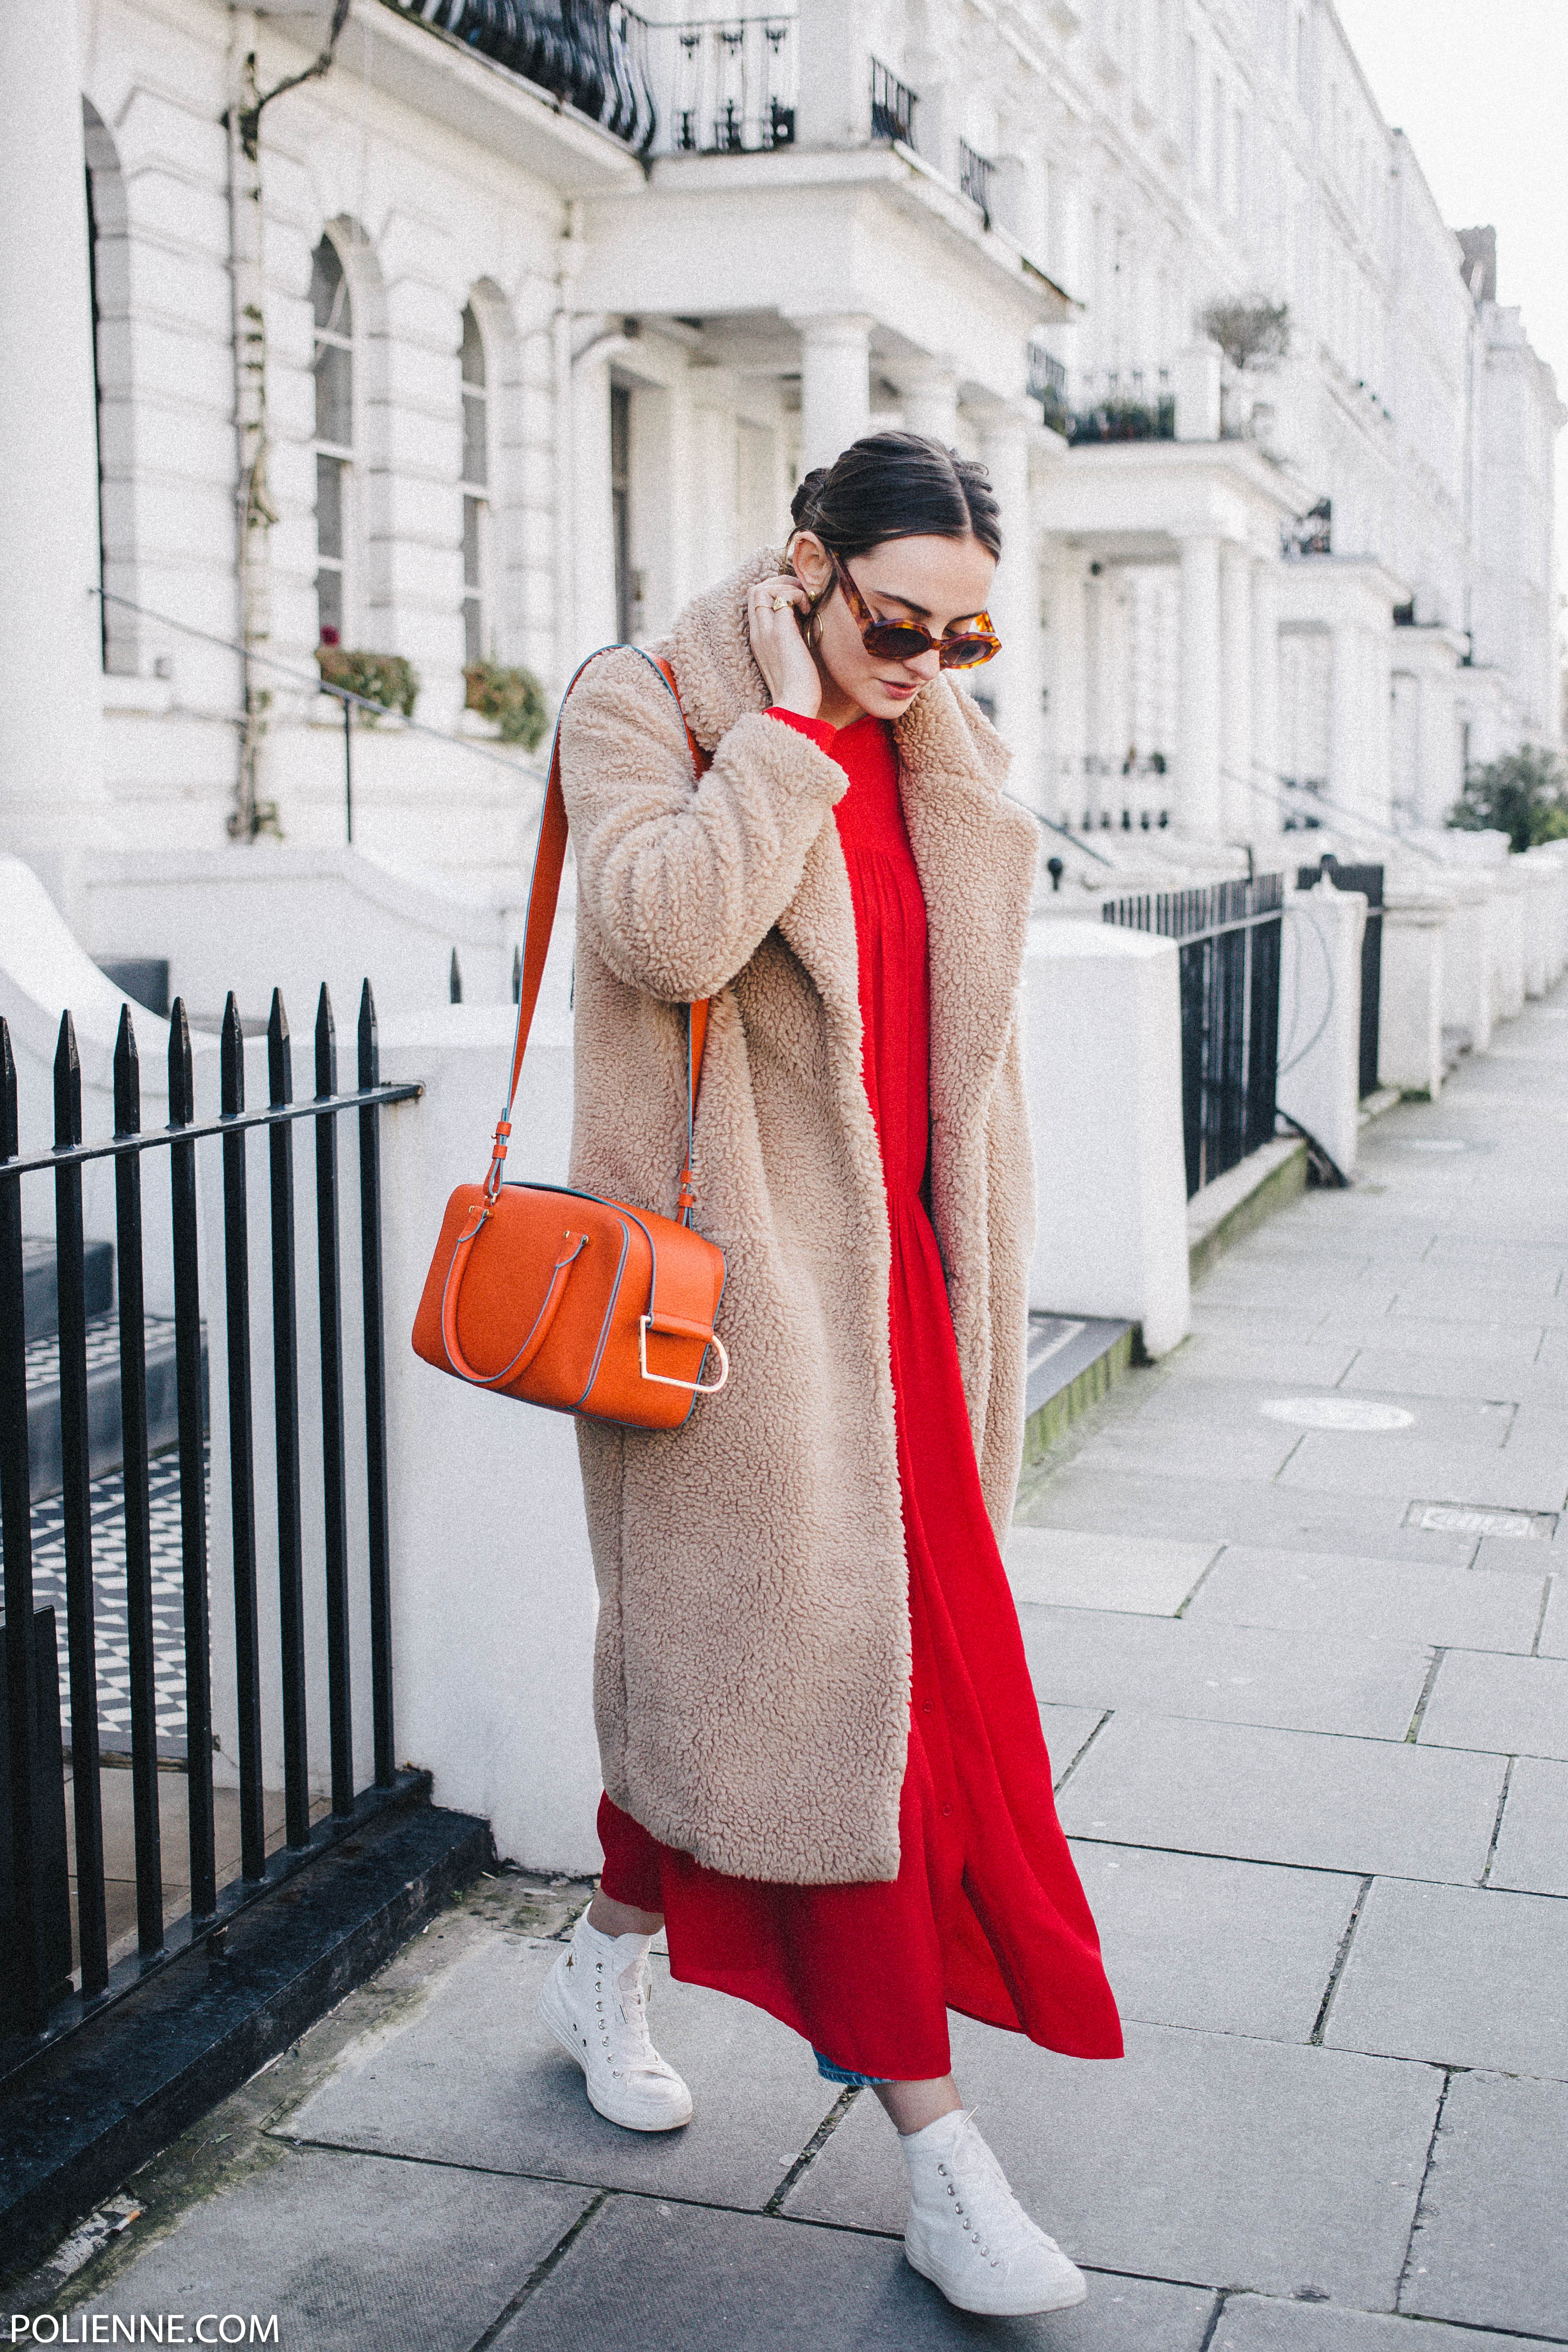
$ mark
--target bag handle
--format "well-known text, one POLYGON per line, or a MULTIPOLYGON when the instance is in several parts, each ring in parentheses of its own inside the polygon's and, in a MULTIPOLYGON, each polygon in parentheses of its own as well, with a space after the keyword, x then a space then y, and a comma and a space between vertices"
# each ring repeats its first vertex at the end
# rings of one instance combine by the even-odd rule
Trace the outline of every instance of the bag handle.
MULTIPOLYGON (((561 778, 561 732, 566 699, 597 651, 578 667, 563 694, 553 737, 548 783, 541 817, 525 918, 517 1024, 508 1094, 494 1135, 491 1161, 484 1184, 487 1213, 500 1190, 511 1128, 511 1112, 552 933, 568 835, 568 822, 561 778)), ((706 1037, 710 1001, 703 998, 689 1004, 687 1070, 687 1150, 677 1192, 679 1222, 689 1226, 697 1198, 693 1163, 695 1115, 706 1037)), ((661 676, 686 723, 674 671, 665 658, 629 646, 661 676)), ((700 778, 711 762, 685 726, 696 775, 700 778)))

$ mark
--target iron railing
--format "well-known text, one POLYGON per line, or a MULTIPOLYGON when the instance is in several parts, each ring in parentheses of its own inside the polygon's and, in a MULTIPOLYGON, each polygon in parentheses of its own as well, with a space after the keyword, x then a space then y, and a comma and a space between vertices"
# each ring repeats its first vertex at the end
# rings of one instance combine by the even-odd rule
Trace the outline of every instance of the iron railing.
POLYGON ((911 148, 915 147, 914 115, 918 97, 882 63, 873 58, 871 64, 871 139, 894 141, 911 148))
POLYGON ((83 1141, 81 1075, 71 1013, 62 1015, 54 1067, 54 1149, 22 1156, 16 1069, 6 1024, 0 1018, 0 1535, 3 1538, 6 1737, 0 1773, 0 2077, 196 1943, 220 1949, 228 1920, 405 1789, 394 1750, 382 1288, 379 1110, 421 1089, 380 1083, 374 1010, 367 982, 359 1009, 357 1089, 339 1093, 332 1007, 321 989, 314 1034, 314 1095, 295 1102, 288 1016, 275 991, 268 1031, 268 1104, 246 1110, 242 1024, 231 994, 221 1030, 219 1116, 196 1117, 190 1024, 177 998, 169 1023, 167 1127, 142 1129, 137 1040, 125 1005, 113 1056, 114 1135, 83 1141), (127 1685, 135 1895, 134 1951, 116 1958, 107 1916, 100 1730, 110 1641, 105 1593, 123 1623, 118 1680, 127 1685), (104 1303, 103 1244, 87 1239, 83 1172, 102 1160, 113 1165, 121 1499, 107 1506, 89 1455, 89 1332, 104 1303), (223 1241, 229 1597, 209 1590, 201 1240, 204 1215, 223 1241), (264 1508, 258 1540, 251 1333, 247 1139, 265 1131, 268 1144, 275 1517, 264 1508), (47 1570, 29 1488, 28 1314, 56 1324, 62 1571, 47 1570), (321 1436, 321 1486, 309 1479, 301 1450, 300 1307, 295 1241, 295 1132, 301 1120, 313 1126, 315 1272, 321 1436), (363 1426, 349 1444, 340 1243, 339 1123, 357 1119, 359 1290, 363 1426), (177 1444, 162 1462, 149 1457, 146 1270, 173 1291, 177 1444), (239 1876, 219 1885, 215 1830, 213 1610, 221 1610, 221 1726, 235 1768, 239 1876), (169 1764, 183 1765, 189 1839, 189 1913, 166 1922, 159 1783, 169 1764), (368 1787, 356 1790, 350 1584, 365 1592, 369 1662, 368 1787), (54 1284, 49 1297, 47 1244, 24 1242, 24 1200, 52 1178, 54 1284), (62 1772, 68 1760, 74 1821, 78 1965, 72 1976, 62 1772), (56 1607, 38 1607, 39 1585, 64 1604, 68 1737, 62 1740, 56 1607), (169 1201, 168 1256, 157 1224, 143 1232, 143 1175, 169 1201), (308 1740, 307 1693, 325 1671, 325 1751, 308 1740), (263 1793, 281 1780, 282 1848, 269 1853, 263 1793), (197 1179, 214 1139, 222 1165, 218 1199, 197 1179), (312 1768, 330 1800, 330 1817, 312 1822, 312 1768), (274 1752, 263 1755, 263 1717, 278 1713, 274 1752), (310 1624, 321 1606, 325 1626, 313 1659, 310 1624), (101 1555, 122 1547, 123 1580, 101 1555), (154 1533, 167 1529, 154 1578, 154 1533))
POLYGON ((1283 876, 1276 873, 1166 893, 1139 893, 1106 903, 1102 919, 1173 939, 1179 944, 1184 1154, 1188 1198, 1271 1139, 1275 1133, 1283 892, 1283 876))
POLYGON ((657 129, 656 108, 648 74, 646 20, 620 0, 385 0, 385 5, 483 55, 563 104, 568 104, 639 153, 651 148, 657 129))
POLYGON ((986 228, 991 227, 995 163, 960 140, 959 144, 959 184, 961 193, 981 210, 986 228))
POLYGON ((794 16, 735 16, 648 26, 647 51, 659 126, 658 149, 671 153, 725 153, 767 152, 794 144, 799 46, 794 16))
POLYGON ((1027 394, 1041 404, 1047 424, 1065 420, 1067 410, 1067 371, 1064 363, 1037 344, 1030 344, 1028 353, 1027 394))
POLYGON ((1298 869, 1298 887, 1306 891, 1323 880, 1342 890, 1362 892, 1367 899, 1367 912, 1361 950, 1358 1092, 1362 1099, 1377 1091, 1380 1041, 1381 942, 1384 915, 1384 867, 1380 864, 1343 865, 1331 853, 1325 853, 1318 866, 1298 869))

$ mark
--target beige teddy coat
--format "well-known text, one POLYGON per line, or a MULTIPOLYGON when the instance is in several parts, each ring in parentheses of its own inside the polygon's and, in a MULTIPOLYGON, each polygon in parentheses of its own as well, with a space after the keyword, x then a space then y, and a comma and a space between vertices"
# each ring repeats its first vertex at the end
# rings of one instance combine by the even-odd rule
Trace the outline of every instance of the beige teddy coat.
MULTIPOLYGON (((671 1214, 685 1138, 685 1001, 713 999, 697 1125, 698 1227, 724 1250, 728 1276, 717 1328, 731 1358, 730 1381, 677 1432, 654 1434, 580 1420, 581 1463, 600 1596, 594 1694, 605 1784, 613 1800, 660 1840, 729 1874, 800 1885, 889 1879, 898 1874, 911 1643, 889 1348, 889 1234, 877 1137, 863 1086, 855 915, 832 809, 847 784, 843 771, 805 736, 765 714, 769 695, 749 648, 746 588, 783 567, 769 551, 689 605, 665 643, 692 731, 713 762, 698 783, 674 699, 641 656, 618 650, 594 661, 568 698, 562 732, 563 778, 577 866, 574 1185, 671 1214)), ((931 1003, 931 1192, 982 1483, 998 1537, 1010 1517, 1021 1452, 1026 1272, 1034 1234, 1032 1160, 1022 1080, 1018 989, 1037 848, 1033 823, 1000 794, 1009 755, 973 702, 942 676, 896 722, 903 804, 928 908, 931 1003)))

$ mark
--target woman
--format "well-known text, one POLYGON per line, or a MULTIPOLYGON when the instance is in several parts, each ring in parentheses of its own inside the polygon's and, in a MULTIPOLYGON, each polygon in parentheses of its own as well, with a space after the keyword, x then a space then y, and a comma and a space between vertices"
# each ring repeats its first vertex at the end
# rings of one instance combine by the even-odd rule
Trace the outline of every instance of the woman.
POLYGON ((565 705, 562 770, 578 869, 574 1184, 668 1212, 684 1140, 687 1003, 712 998, 696 1131, 700 1228, 725 1251, 729 1386, 668 1435, 578 1423, 599 1592, 595 1698, 605 1786, 601 1886, 542 1994, 541 2017, 582 2065, 597 2111, 631 2129, 668 2130, 690 2118, 690 2094, 647 2038, 647 1949, 665 1924, 673 1976, 748 1998, 804 2034, 828 2080, 873 2085, 900 2135, 912 2188, 907 2255, 960 2308, 1002 2314, 1057 2308, 1082 2298, 1083 2278, 1016 2202, 951 2076, 948 2006, 1078 2056, 1117 2056, 1121 2034, 1091 1918, 1056 1818, 1047 1753, 1000 1552, 1019 1466, 1033 1171, 1022 1084, 1017 992, 1036 859, 1034 826, 1002 798, 1006 750, 956 678, 997 648, 984 613, 1001 535, 984 469, 911 434, 864 438, 800 486, 788 554, 763 554, 683 612, 664 648, 708 772, 696 780, 679 710, 647 660, 624 649, 596 658, 565 705))

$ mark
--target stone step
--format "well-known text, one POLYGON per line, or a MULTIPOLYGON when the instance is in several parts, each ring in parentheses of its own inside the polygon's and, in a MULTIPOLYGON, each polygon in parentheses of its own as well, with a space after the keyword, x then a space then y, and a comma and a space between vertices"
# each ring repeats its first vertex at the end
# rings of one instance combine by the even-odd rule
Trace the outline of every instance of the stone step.
MULTIPOLYGON (((51 1338, 58 1333, 57 1251, 52 1240, 23 1239, 25 1336, 28 1341, 51 1338)), ((110 1243, 100 1241, 88 1243, 84 1253, 86 1307, 89 1318, 103 1315, 112 1307, 114 1299, 114 1250, 110 1243)))
MULTIPOLYGON (((87 1361, 89 1473, 95 1478, 121 1465, 123 1451, 118 1315, 112 1312, 93 1315, 87 1327, 87 1361)), ((60 1409, 58 1340, 54 1335, 31 1339, 26 1349, 29 1464, 32 1498, 36 1503, 59 1491, 63 1485, 63 1437, 60 1409)), ((149 1454, 156 1454, 177 1443, 175 1327, 172 1318, 148 1317, 144 1328, 149 1454)), ((205 1422, 206 1356, 205 1331, 203 1346, 204 1427, 205 1422)))
POLYGON ((1029 1315, 1026 1363, 1025 1462, 1031 1465, 1042 1460, 1070 1425, 1127 1372, 1132 1361, 1133 1327, 1130 1322, 1093 1318, 1070 1318, 1036 1311, 1029 1315))

